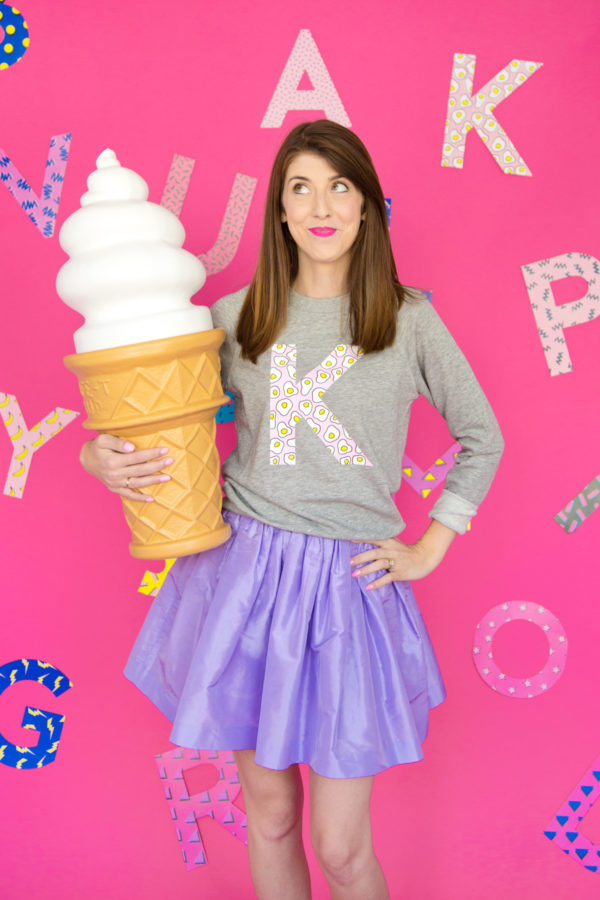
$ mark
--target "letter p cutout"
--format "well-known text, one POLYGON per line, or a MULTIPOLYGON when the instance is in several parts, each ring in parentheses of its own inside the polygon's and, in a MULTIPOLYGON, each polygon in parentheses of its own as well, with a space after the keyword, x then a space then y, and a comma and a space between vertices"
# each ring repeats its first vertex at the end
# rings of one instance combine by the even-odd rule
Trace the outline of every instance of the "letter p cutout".
POLYGON ((600 315, 600 262, 589 254, 570 252, 559 256, 524 265, 522 271, 548 366, 552 376, 572 372, 572 365, 564 333, 565 328, 586 323, 600 315), (588 288, 586 293, 581 299, 560 305, 555 304, 551 286, 552 281, 578 276, 587 282, 588 288))

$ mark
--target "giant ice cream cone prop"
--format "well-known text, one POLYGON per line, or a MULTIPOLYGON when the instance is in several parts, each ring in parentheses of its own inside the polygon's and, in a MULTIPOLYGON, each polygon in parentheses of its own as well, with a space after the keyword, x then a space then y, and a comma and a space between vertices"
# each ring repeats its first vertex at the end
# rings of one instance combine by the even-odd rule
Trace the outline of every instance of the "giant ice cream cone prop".
POLYGON ((153 504, 123 499, 125 514, 133 535, 129 550, 136 558, 157 559, 186 555, 216 546, 228 539, 231 530, 221 517, 221 491, 219 483, 219 461, 215 441, 215 413, 227 400, 221 388, 218 350, 224 338, 223 329, 213 329, 209 309, 191 303, 190 298, 204 283, 205 273, 200 260, 181 248, 186 234, 176 216, 148 200, 148 186, 137 173, 121 167, 113 152, 107 149, 97 160, 97 170, 88 177, 88 191, 81 199, 82 208, 69 217, 61 228, 59 242, 71 258, 59 271, 56 290, 64 301, 84 315, 87 322, 74 334, 76 354, 65 357, 65 365, 77 374, 88 417, 83 427, 129 439, 138 449, 166 446, 174 462, 169 468, 170 481, 144 490, 154 496, 153 504))

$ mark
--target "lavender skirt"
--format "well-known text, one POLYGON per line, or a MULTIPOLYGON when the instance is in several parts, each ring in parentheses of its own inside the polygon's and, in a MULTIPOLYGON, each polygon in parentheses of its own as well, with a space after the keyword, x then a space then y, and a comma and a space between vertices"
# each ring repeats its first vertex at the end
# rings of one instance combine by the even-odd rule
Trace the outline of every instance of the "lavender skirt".
POLYGON ((255 763, 280 771, 295 762, 306 762, 320 775, 332 778, 367 776, 397 764, 423 759, 421 745, 427 734, 429 710, 445 700, 445 688, 426 627, 408 582, 396 582, 368 592, 364 588, 376 575, 352 579, 350 557, 373 546, 281 530, 226 510, 223 515, 232 527, 232 537, 220 547, 176 560, 148 614, 125 667, 125 674, 173 723, 171 742, 187 748, 226 750, 256 748, 255 763))

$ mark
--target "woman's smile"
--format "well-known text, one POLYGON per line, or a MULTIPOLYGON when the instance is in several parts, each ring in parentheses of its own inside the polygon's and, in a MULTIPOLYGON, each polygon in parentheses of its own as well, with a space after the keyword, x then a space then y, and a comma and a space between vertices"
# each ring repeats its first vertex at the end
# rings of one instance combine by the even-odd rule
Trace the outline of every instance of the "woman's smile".
POLYGON ((318 237, 328 237, 336 233, 336 228, 318 227, 310 228, 309 227, 309 231, 313 234, 318 237))

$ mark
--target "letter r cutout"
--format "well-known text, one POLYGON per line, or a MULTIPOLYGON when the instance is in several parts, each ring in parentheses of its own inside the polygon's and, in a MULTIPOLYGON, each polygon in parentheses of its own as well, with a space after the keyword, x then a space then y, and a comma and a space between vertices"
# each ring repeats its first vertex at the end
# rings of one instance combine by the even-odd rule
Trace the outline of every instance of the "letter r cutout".
POLYGON ((296 465, 295 432, 296 424, 302 417, 332 455, 343 465, 373 466, 370 461, 350 436, 342 424, 324 402, 323 397, 332 384, 361 359, 364 354, 357 346, 341 344, 336 346, 323 362, 305 375, 298 384, 296 377, 296 346, 292 344, 276 344, 271 347, 270 397, 270 465, 296 465))

